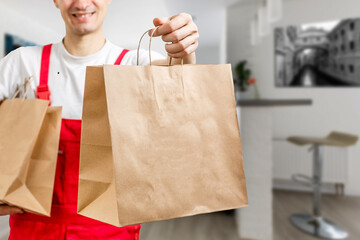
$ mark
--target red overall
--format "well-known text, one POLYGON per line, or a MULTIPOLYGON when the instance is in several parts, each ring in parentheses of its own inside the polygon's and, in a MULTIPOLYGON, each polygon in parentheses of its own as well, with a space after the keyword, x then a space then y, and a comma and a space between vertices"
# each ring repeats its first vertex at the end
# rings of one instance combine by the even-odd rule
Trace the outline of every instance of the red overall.
MULTIPOLYGON (((100 239, 111 240, 137 240, 139 237, 140 225, 129 226, 120 228, 103 223, 77 214, 78 179, 79 171, 80 138, 81 134, 81 120, 76 120, 62 119, 58 158, 52 204, 51 217, 46 217, 30 213, 18 214, 10 216, 10 228, 11 228, 9 240, 49 240, 53 239, 58 240, 84 240, 100 239)), ((48 87, 48 75, 50 55, 52 45, 48 45, 43 47, 40 75, 40 83, 38 89, 38 98, 49 100, 50 94, 48 87)), ((115 64, 119 65, 128 50, 123 50, 115 64)))

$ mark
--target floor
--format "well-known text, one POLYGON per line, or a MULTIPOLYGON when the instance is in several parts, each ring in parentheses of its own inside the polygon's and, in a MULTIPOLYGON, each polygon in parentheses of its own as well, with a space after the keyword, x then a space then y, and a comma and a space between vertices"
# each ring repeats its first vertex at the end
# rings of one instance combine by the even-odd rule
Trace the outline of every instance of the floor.
MULTIPOLYGON (((143 224, 140 236, 140 240, 240 240, 237 236, 235 220, 233 215, 222 213, 214 213, 166 221, 143 224)), ((274 236, 273 240, 315 240, 317 239, 306 234, 293 227, 288 220, 291 213, 310 213, 311 209, 311 195, 307 193, 292 192, 284 191, 274 191, 274 236)), ((322 200, 323 206, 323 215, 343 227, 347 229, 350 235, 348 240, 360 240, 360 197, 339 197, 332 195, 324 195, 322 200)), ((7 239, 7 217, 0 217, 0 240, 7 239)))
MULTIPOLYGON (((140 236, 140 240, 222 240, 240 240, 237 236, 235 221, 233 216, 222 213, 209 214, 153 223, 143 224, 140 236)), ((293 213, 310 213, 311 209, 311 194, 305 193, 282 191, 274 191, 274 240, 313 240, 317 239, 306 234, 293 227, 289 221, 289 216, 293 213)), ((339 197, 332 195, 324 195, 322 200, 324 216, 337 223, 347 229, 350 235, 348 240, 360 240, 360 197, 339 197)))
MULTIPOLYGON (((282 191, 274 191, 274 202, 273 206, 274 210, 274 240, 312 240, 319 239, 305 234, 292 226, 288 219, 292 213, 311 213, 312 199, 311 194, 305 193, 282 191)), ((360 197, 342 197, 331 195, 323 195, 322 200, 322 211, 324 217, 336 223, 340 226, 346 229, 349 233, 347 240, 360 240, 360 197)))
POLYGON ((211 240, 238 240, 235 222, 233 216, 222 213, 216 213, 212 214, 208 214, 195 216, 159 222, 143 224, 140 233, 140 240, 211 240))
POLYGON ((9 219, 8 216, 0 216, 0 240, 7 240, 8 238, 9 233, 8 235, 9 228, 8 225, 9 225, 8 223, 9 219))

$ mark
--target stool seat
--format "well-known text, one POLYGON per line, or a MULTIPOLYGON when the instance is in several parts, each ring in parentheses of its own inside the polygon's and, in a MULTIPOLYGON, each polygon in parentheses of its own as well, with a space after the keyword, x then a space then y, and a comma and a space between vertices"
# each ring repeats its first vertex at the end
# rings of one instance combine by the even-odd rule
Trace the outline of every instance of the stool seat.
POLYGON ((355 144, 358 140, 358 136, 350 134, 339 132, 333 131, 327 136, 323 138, 314 137, 294 136, 288 137, 287 140, 288 141, 294 144, 302 146, 307 145, 314 145, 312 144, 325 145, 343 147, 347 147, 355 144))

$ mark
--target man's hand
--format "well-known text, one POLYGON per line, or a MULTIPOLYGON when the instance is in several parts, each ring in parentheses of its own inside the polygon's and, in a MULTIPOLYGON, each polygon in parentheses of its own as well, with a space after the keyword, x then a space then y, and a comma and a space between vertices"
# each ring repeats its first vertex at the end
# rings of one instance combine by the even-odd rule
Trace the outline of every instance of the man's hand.
MULTIPOLYGON (((152 21, 156 27, 160 26, 153 35, 156 36, 162 36, 162 40, 167 43, 165 47, 169 57, 178 58, 184 58, 184 62, 190 62, 185 59, 191 59, 195 60, 195 50, 197 49, 199 36, 198 29, 196 25, 193 21, 191 15, 186 13, 182 13, 169 18, 156 18, 152 21)), ((153 30, 148 33, 151 35, 153 30)))
POLYGON ((4 204, 1 204, 0 207, 0 216, 10 215, 15 214, 23 213, 25 212, 21 209, 16 207, 9 206, 4 204))

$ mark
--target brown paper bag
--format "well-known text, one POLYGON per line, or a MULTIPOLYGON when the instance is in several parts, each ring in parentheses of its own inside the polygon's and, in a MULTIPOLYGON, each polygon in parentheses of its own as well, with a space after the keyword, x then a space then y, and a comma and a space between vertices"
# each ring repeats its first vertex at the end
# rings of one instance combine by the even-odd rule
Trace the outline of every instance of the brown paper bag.
POLYGON ((0 106, 0 202, 19 207, 25 210, 43 215, 50 216, 58 148, 61 123, 61 107, 48 107, 49 102, 44 100, 34 99, 13 99, 11 100, 5 100, 0 106))
POLYGON ((84 101, 80 161, 78 208, 79 214, 117 226, 123 226, 153 221, 162 220, 247 206, 247 197, 240 138, 230 65, 196 65, 158 66, 118 66, 106 65, 102 67, 87 67, 84 101))

